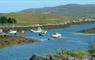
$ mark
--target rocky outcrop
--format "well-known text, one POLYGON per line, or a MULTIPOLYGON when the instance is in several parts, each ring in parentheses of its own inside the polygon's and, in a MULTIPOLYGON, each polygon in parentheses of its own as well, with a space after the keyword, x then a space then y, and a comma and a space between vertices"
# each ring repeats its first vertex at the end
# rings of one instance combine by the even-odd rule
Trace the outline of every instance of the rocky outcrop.
POLYGON ((47 56, 43 56, 31 55, 33 56, 29 59, 32 60, 63 60, 61 58, 53 57, 54 56, 45 57, 47 56))
POLYGON ((90 57, 92 56, 87 57, 83 57, 79 58, 72 57, 60 58, 52 56, 43 56, 31 55, 33 56, 29 59, 32 60, 95 60, 95 57, 90 57))

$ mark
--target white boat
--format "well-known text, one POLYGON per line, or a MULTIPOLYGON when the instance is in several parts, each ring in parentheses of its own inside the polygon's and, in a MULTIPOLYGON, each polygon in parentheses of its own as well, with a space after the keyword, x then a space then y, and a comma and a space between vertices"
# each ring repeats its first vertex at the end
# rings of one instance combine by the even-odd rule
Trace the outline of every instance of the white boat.
POLYGON ((63 36, 59 33, 56 33, 52 35, 52 38, 61 38, 63 36))
POLYGON ((17 32, 18 31, 10 30, 9 33, 12 34, 16 34, 17 32))
POLYGON ((22 30, 21 33, 24 34, 25 32, 26 31, 22 30))
POLYGON ((39 26, 37 30, 35 30, 31 29, 31 31, 35 33, 39 33, 43 31, 42 30, 39 26))
POLYGON ((48 32, 44 30, 42 30, 39 26, 37 30, 35 30, 31 29, 32 32, 37 33, 46 34, 48 32))

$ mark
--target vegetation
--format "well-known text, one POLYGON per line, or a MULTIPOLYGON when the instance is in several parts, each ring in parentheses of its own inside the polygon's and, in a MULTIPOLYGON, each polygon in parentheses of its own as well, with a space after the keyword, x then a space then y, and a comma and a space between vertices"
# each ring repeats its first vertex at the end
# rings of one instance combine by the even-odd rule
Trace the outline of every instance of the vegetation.
POLYGON ((1 13, 0 16, 6 16, 8 18, 12 18, 16 19, 17 23, 17 25, 29 25, 38 24, 42 24, 55 23, 53 24, 57 23, 61 23, 65 21, 70 21, 74 19, 78 19, 76 18, 74 18, 66 16, 59 15, 53 14, 39 14, 25 13, 1 13))
POLYGON ((77 32, 86 33, 95 33, 95 28, 91 28, 92 29, 83 30, 77 32))
POLYGON ((88 48, 89 46, 88 52, 91 54, 95 54, 95 41, 93 40, 92 39, 89 43, 89 44, 88 48))
POLYGON ((53 24, 64 23, 64 22, 76 20, 77 21, 81 20, 85 20, 86 17, 79 17, 75 16, 71 17, 72 16, 66 16, 53 14, 39 14, 25 13, 1 13, 0 16, 6 16, 8 18, 12 18, 16 19, 17 22, 16 25, 28 25, 41 24, 53 24))
POLYGON ((40 8, 33 9, 33 8, 26 9, 22 11, 18 12, 21 13, 21 12, 24 13, 28 13, 41 14, 51 14, 49 13, 54 14, 58 14, 56 15, 60 14, 58 15, 70 16, 74 16, 83 17, 83 16, 87 17, 94 16, 95 18, 95 4, 79 5, 81 4, 69 4, 65 5, 62 5, 54 7, 50 7, 40 8))
POLYGON ((74 57, 79 58, 83 57, 88 56, 89 53, 84 51, 76 51, 66 50, 63 50, 59 51, 55 53, 49 54, 49 56, 55 56, 53 57, 63 58, 63 59, 67 57, 74 57))
POLYGON ((16 24, 16 20, 13 18, 8 18, 4 16, 1 16, 0 19, 0 24, 4 25, 5 24, 16 24))
POLYGON ((38 42, 38 40, 32 39, 28 39, 20 37, 14 37, 10 36, 12 37, 6 36, 8 37, 0 37, 0 47, 5 47, 17 44, 28 43, 38 42))
MULTIPOLYGON (((95 5, 86 5, 72 4, 67 4, 69 5, 65 5, 53 7, 40 8, 36 9, 30 9, 32 8, 24 10, 19 12, 13 13, 0 13, 1 18, 2 16, 6 16, 7 18, 7 19, 12 20, 8 22, 11 23, 16 23, 17 20, 17 25, 29 25, 38 24, 42 24, 55 23, 53 24, 57 23, 55 24, 60 23, 67 21, 78 20, 82 20, 80 19, 84 20, 86 18, 95 18, 95 10, 94 12, 95 8, 95 5)), ((7 23, 5 21, 1 23, 7 23)), ((5 17, 4 20, 6 20, 6 19, 5 17)))

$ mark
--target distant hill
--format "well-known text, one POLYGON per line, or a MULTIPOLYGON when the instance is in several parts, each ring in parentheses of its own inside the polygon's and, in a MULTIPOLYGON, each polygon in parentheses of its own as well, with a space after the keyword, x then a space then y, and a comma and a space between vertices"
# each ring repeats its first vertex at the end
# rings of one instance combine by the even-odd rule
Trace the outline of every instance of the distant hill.
POLYGON ((67 4, 69 5, 64 5, 53 7, 38 8, 33 8, 27 9, 14 13, 0 13, 0 16, 3 16, 15 18, 17 20, 17 24, 20 25, 25 25, 38 24, 42 24, 55 23, 53 24, 62 22, 66 21, 77 20, 81 18, 84 19, 82 18, 86 18, 83 16, 87 16, 85 17, 88 18, 88 16, 94 17, 95 19, 95 5, 94 4, 92 5, 90 4, 86 5, 72 4, 67 4))
POLYGON ((37 8, 34 8, 26 9, 19 12, 25 13, 29 13, 40 14, 38 13, 43 14, 56 14, 68 16, 95 16, 95 5, 93 4, 82 5, 78 4, 67 4, 69 5, 64 5, 53 7, 37 8))

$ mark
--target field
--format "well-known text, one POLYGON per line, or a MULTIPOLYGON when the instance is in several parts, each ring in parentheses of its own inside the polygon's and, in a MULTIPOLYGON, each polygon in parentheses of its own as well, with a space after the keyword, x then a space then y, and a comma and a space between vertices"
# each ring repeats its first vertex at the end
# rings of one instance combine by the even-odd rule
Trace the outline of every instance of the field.
POLYGON ((24 13, 0 13, 0 16, 3 16, 15 18, 17 21, 17 25, 27 25, 38 24, 42 24, 55 23, 61 23, 65 21, 69 21, 74 19, 71 17, 59 15, 51 14, 38 14, 24 13))

